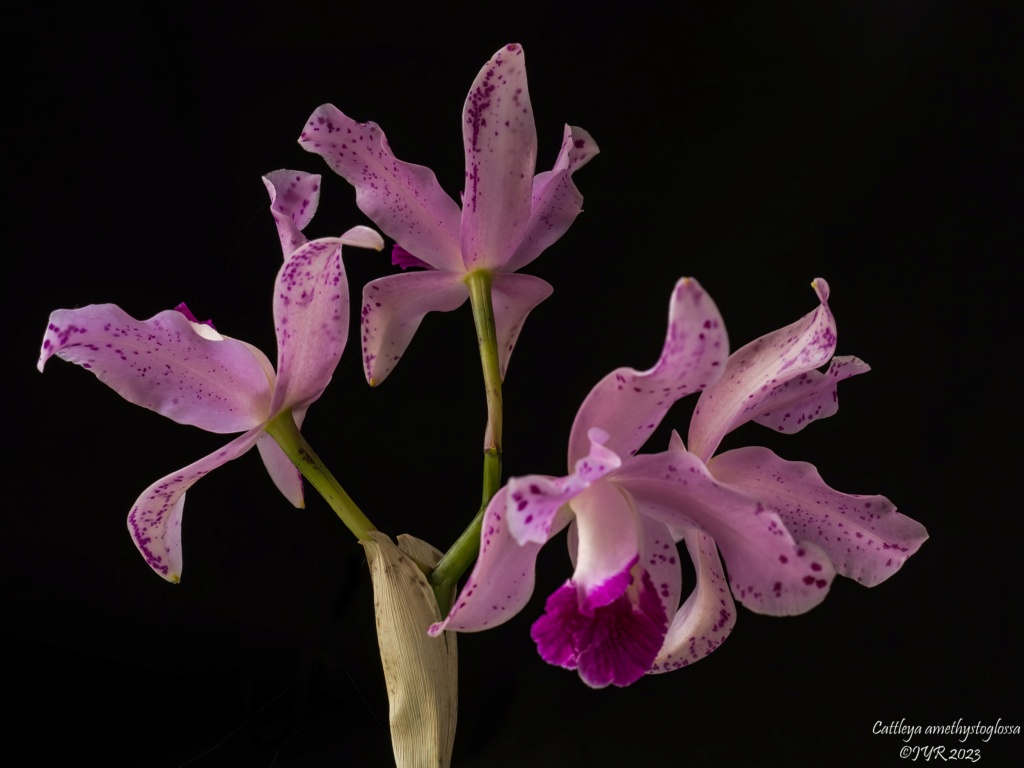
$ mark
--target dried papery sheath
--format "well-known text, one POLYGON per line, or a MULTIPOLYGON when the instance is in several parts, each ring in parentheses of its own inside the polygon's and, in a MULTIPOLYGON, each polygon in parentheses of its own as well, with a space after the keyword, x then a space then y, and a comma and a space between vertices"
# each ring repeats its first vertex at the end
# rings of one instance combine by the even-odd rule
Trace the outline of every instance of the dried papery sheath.
POLYGON ((428 636, 426 628, 442 619, 435 597, 425 575, 416 562, 433 567, 442 554, 430 545, 406 534, 398 536, 398 547, 384 534, 374 531, 370 541, 362 541, 368 560, 374 588, 374 600, 379 647, 390 703, 390 725, 397 768, 447 768, 450 764, 457 714, 457 650, 455 632, 445 632, 436 638, 428 636))

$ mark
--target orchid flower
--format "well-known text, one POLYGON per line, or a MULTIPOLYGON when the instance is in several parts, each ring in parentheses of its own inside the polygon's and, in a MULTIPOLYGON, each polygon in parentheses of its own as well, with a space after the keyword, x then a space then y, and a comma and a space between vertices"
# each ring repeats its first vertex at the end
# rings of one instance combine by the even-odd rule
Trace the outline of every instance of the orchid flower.
POLYGON ((483 270, 491 274, 500 373, 503 377, 518 334, 527 314, 553 292, 550 284, 536 277, 516 273, 561 237, 582 209, 582 197, 571 176, 599 151, 586 130, 565 125, 562 146, 552 170, 535 175, 537 143, 522 47, 513 43, 498 51, 476 77, 466 100, 462 118, 466 163, 462 208, 442 190, 432 170, 396 159, 383 132, 374 122, 357 123, 329 103, 316 109, 298 140, 305 149, 322 155, 329 165, 356 188, 356 204, 386 234, 397 242, 392 261, 403 268, 418 267, 426 271, 405 272, 372 281, 364 287, 361 323, 365 374, 371 385, 380 384, 396 365, 427 311, 453 311, 468 298, 467 275, 483 270))
POLYGON ((244 342, 220 334, 208 323, 199 323, 183 304, 141 322, 110 303, 51 313, 38 364, 40 372, 53 354, 88 369, 127 400, 178 421, 215 433, 244 432, 219 450, 153 483, 135 502, 128 517, 128 527, 136 545, 151 568, 168 581, 178 582, 182 565, 180 528, 186 491, 205 474, 257 446, 269 474, 284 496, 296 506, 304 506, 301 476, 275 441, 263 430, 277 417, 289 413, 299 428, 309 406, 318 399, 329 382, 345 346, 349 323, 347 282, 341 258, 342 245, 382 249, 381 235, 366 227, 356 227, 337 238, 307 239, 302 233, 318 207, 320 176, 282 169, 264 178, 284 255, 284 263, 277 276, 273 304, 278 350, 277 372, 262 351, 244 342))
POLYGON ((539 548, 567 525, 575 572, 546 602, 545 613, 531 628, 541 656, 550 663, 576 670, 589 686, 628 685, 646 673, 677 669, 705 656, 721 644, 735 623, 734 598, 758 614, 791 615, 805 612, 823 601, 836 572, 871 587, 891 576, 928 536, 922 525, 898 512, 886 497, 841 494, 826 485, 811 465, 783 460, 764 447, 741 448, 712 457, 724 434, 751 420, 783 432, 797 432, 812 421, 836 413, 836 382, 869 369, 856 357, 832 357, 836 345, 835 321, 827 305, 828 287, 823 279, 813 282, 821 305, 795 323, 762 337, 728 356, 728 341, 718 309, 694 279, 682 279, 673 291, 666 340, 658 363, 647 371, 617 368, 594 387, 576 415, 569 443, 570 475, 559 478, 536 475, 513 479, 493 498, 484 518, 479 560, 447 619, 429 630, 477 631, 501 624, 522 609, 533 591, 535 562, 539 548), (677 399, 701 390, 689 432, 689 451, 674 432, 668 452, 635 455, 677 399), (683 540, 696 570, 697 584, 683 604, 678 542, 683 540), (832 358, 827 373, 816 370, 832 358))

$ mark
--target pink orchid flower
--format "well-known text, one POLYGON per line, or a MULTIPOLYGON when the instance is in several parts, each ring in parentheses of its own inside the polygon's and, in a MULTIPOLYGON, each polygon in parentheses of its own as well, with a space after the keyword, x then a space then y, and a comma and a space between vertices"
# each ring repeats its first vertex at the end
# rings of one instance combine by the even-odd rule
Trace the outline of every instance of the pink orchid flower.
POLYGON ((126 399, 177 421, 216 433, 245 432, 219 450, 155 482, 135 501, 127 521, 134 542, 151 568, 168 581, 178 582, 182 567, 180 527, 186 491, 205 474, 257 446, 271 478, 289 501, 303 507, 302 477, 264 428, 277 416, 289 411, 299 427, 308 408, 324 392, 345 347, 349 322, 348 286, 340 254, 343 245, 382 249, 381 235, 366 227, 355 227, 338 238, 307 239, 301 232, 310 221, 318 204, 320 176, 282 169, 264 177, 284 254, 284 264, 277 275, 273 304, 278 350, 277 373, 263 352, 244 342, 220 334, 208 323, 198 323, 184 305, 140 322, 110 303, 51 313, 38 364, 40 372, 53 354, 86 368, 126 399))
POLYGON ((535 175, 537 143, 522 47, 513 43, 498 51, 480 71, 469 92, 462 115, 467 177, 461 207, 441 189, 432 170, 396 159, 383 132, 374 122, 357 123, 330 104, 319 107, 311 116, 298 142, 307 150, 322 155, 329 165, 356 188, 356 204, 384 233, 398 242, 392 261, 400 266, 425 268, 368 282, 363 291, 362 334, 365 373, 370 384, 380 384, 395 366, 427 312, 456 310, 469 297, 464 277, 475 269, 493 272, 493 300, 501 376, 504 372, 520 329, 528 313, 553 292, 547 281, 518 273, 565 233, 582 208, 582 196, 570 177, 599 151, 586 130, 565 125, 562 146, 552 170, 535 175))
POLYGON ((789 433, 836 412, 837 381, 868 370, 856 357, 832 357, 837 339, 824 279, 813 283, 821 306, 795 323, 762 337, 728 356, 728 341, 718 309, 694 279, 682 279, 673 290, 665 345, 656 366, 642 373, 626 367, 613 371, 594 387, 576 415, 569 443, 570 475, 559 478, 535 475, 511 480, 496 496, 485 513, 479 560, 447 619, 429 630, 477 631, 501 624, 524 607, 533 590, 538 549, 567 525, 575 573, 547 600, 545 614, 533 624, 532 635, 545 661, 576 670, 589 686, 628 685, 646 673, 669 671, 699 660, 720 645, 735 623, 734 597, 757 614, 790 615, 806 612, 823 600, 836 572, 871 587, 891 576, 928 536, 922 525, 899 513, 885 497, 841 494, 827 486, 810 464, 785 461, 763 447, 740 448, 712 457, 724 435, 749 420, 789 433), (676 433, 667 452, 635 455, 677 399, 702 390, 690 427, 688 452, 676 433), (677 542, 684 541, 696 572, 696 587, 681 606, 682 580, 677 542), (832 359, 827 373, 815 370, 832 359), (730 571, 727 582, 719 553, 730 571))

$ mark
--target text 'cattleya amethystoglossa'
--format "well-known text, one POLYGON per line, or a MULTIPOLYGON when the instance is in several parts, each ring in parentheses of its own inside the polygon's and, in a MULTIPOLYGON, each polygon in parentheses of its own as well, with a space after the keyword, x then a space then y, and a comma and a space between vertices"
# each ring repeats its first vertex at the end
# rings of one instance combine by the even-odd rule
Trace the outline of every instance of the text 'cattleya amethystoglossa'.
POLYGON ((836 343, 835 322, 827 304, 828 287, 823 279, 813 282, 821 305, 797 322, 758 339, 729 356, 726 333, 717 307, 694 279, 682 279, 672 293, 666 341, 657 364, 647 371, 619 368, 600 381, 584 401, 573 424, 569 445, 570 475, 559 478, 538 475, 512 479, 493 499, 484 518, 479 560, 447 619, 430 630, 479 631, 502 623, 523 608, 533 590, 535 562, 539 548, 567 525, 575 571, 571 579, 546 600, 545 614, 533 624, 532 635, 544 660, 574 670, 591 686, 628 685, 646 673, 676 669, 704 657, 721 644, 735 623, 734 597, 756 613, 793 616, 822 602, 836 572, 871 587, 891 576, 928 536, 923 526, 898 512, 886 497, 841 494, 827 486, 811 464, 783 460, 766 448, 748 446, 712 457, 725 434, 751 420, 788 434, 837 411, 837 381, 869 370, 854 357, 832 357, 836 343), (635 455, 676 400, 701 390, 689 431, 689 451, 675 432, 667 452, 635 455), (681 606, 682 581, 677 542, 684 541, 696 573, 696 587, 681 606), (827 373, 815 370, 832 359, 827 373))
POLYGON ((295 506, 303 506, 302 477, 264 428, 278 416, 289 412, 300 428, 307 409, 324 392, 345 347, 349 322, 348 285, 341 258, 343 244, 380 250, 384 240, 368 227, 356 227, 337 238, 308 239, 301 233, 316 212, 321 177, 283 169, 264 177, 285 259, 276 279, 273 310, 278 347, 277 372, 261 351, 244 342, 218 334, 209 323, 198 323, 184 305, 139 322, 113 304, 90 305, 79 309, 54 311, 50 317, 37 367, 41 370, 52 355, 83 366, 128 400, 177 421, 217 433, 245 432, 221 449, 157 481, 143 492, 129 513, 128 528, 138 548, 152 569, 169 581, 179 581, 182 566, 180 528, 186 490, 208 472, 258 446, 266 468, 279 489, 295 506))
POLYGON ((330 104, 319 107, 309 119, 299 141, 305 149, 323 156, 331 168, 355 186, 357 206, 387 235, 397 242, 392 261, 404 268, 424 268, 374 280, 364 286, 361 329, 365 374, 371 384, 380 384, 398 362, 427 311, 453 311, 468 299, 467 274, 481 269, 492 273, 493 302, 500 372, 503 377, 520 328, 529 312, 552 293, 551 285, 538 278, 518 273, 565 233, 582 208, 582 197, 571 178, 599 149, 585 130, 566 124, 560 151, 553 169, 536 175, 537 135, 528 91, 523 48, 513 43, 499 50, 477 75, 464 106, 462 123, 465 152, 465 184, 461 207, 442 190, 432 170, 396 159, 382 130, 374 122, 357 123, 330 104))

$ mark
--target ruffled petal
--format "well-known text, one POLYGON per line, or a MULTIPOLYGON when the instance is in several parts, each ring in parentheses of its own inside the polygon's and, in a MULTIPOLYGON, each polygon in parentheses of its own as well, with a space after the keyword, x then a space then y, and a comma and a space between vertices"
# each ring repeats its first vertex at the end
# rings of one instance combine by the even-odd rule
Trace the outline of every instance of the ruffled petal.
POLYGON ((753 421, 782 433, 796 433, 813 421, 833 415, 838 411, 837 385, 840 381, 871 370, 868 365, 855 356, 833 357, 827 372, 823 373, 817 370, 808 371, 777 386, 771 390, 750 416, 753 421))
POLYGON ((268 174, 262 178, 271 199, 270 210, 275 222, 285 258, 309 240, 301 233, 312 219, 318 207, 321 175, 282 169, 268 174))
POLYGON ((691 419, 688 442, 691 450, 706 462, 717 448, 725 434, 754 417, 765 398, 776 387, 824 364, 833 354, 836 344, 836 325, 828 306, 829 286, 822 278, 811 283, 820 300, 820 306, 795 323, 761 337, 739 349, 729 357, 724 373, 717 383, 702 392, 691 419))
POLYGON ((929 536, 920 523, 898 512, 892 502, 882 496, 865 496, 840 493, 827 486, 810 463, 785 461, 766 448, 748 447, 726 452, 712 459, 708 467, 716 479, 755 497, 778 514, 794 537, 815 543, 828 554, 837 572, 866 586, 873 586, 893 575, 929 536))
POLYGON ((605 448, 603 444, 608 438, 607 433, 595 428, 589 433, 590 445, 589 454, 578 461, 573 474, 560 478, 536 475, 510 479, 506 487, 508 491, 508 526, 513 538, 522 545, 527 542, 544 543, 552 536, 552 525, 560 508, 603 477, 617 469, 621 464, 619 457, 605 448))
MULTIPOLYGON (((297 508, 304 508, 304 492, 302 475, 278 444, 268 433, 264 432, 257 443, 257 447, 267 471, 275 485, 285 498, 297 508)), ((292 410, 292 416, 297 428, 301 429, 302 424, 306 413, 305 409, 292 410)))
POLYGON ((552 294, 553 288, 544 280, 528 275, 496 273, 493 278, 492 289, 492 303, 494 311, 500 374, 504 379, 508 362, 523 324, 529 312, 552 294))
POLYGON ((658 425, 673 403, 686 395, 714 384, 722 374, 728 354, 728 343, 724 324, 716 306, 696 280, 684 278, 676 284, 670 303, 668 328, 661 356, 653 368, 642 372, 629 368, 619 368, 606 376, 593 388, 579 409, 573 424, 569 445, 569 465, 587 450, 586 436, 590 427, 599 427, 611 434, 607 447, 622 456, 630 456, 639 449, 658 425))
POLYGON ((666 672, 686 666, 705 657, 718 647, 731 632, 736 622, 736 610, 714 540, 701 530, 686 529, 684 539, 696 572, 696 586, 674 617, 662 647, 651 669, 652 673, 666 672))
MULTIPOLYGON (((525 606, 533 592, 535 580, 535 561, 542 544, 535 542, 517 543, 508 529, 506 512, 509 490, 507 486, 499 490, 487 507, 482 525, 480 553, 472 571, 446 619, 429 627, 429 634, 436 636, 446 629, 458 631, 479 631, 500 625, 514 616, 525 606)), ((569 523, 570 515, 566 509, 552 524, 551 535, 555 535, 569 523)))
POLYGON ((564 234, 582 209, 583 197, 572 180, 572 174, 599 153, 599 149, 590 135, 583 128, 565 125, 561 149, 553 169, 536 175, 533 182, 530 217, 525 234, 516 251, 501 270, 514 273, 529 264, 564 234))
POLYGON ((87 369, 126 399, 177 421, 217 433, 241 432, 265 421, 271 409, 271 384, 262 361, 249 345, 193 323, 179 311, 169 309, 141 322, 111 303, 51 313, 38 364, 40 372, 52 354, 87 369))
POLYGON ((371 281, 364 286, 361 314, 361 331, 364 371, 369 384, 374 387, 384 381, 403 354, 425 315, 432 311, 451 311, 462 305, 470 295, 460 273, 427 271, 397 274, 371 281))
POLYGON ((719 547, 727 567, 733 594, 742 603, 755 612, 774 615, 794 615, 810 610, 824 599, 835 573, 828 556, 814 543, 794 540, 778 515, 755 498, 716 480, 697 457, 689 453, 671 451, 659 454, 635 456, 614 474, 614 482, 627 490, 634 498, 638 511, 675 528, 696 528, 710 535, 719 547))
POLYGON ((356 188, 356 204, 383 232, 398 242, 413 255, 437 269, 460 271, 464 269, 459 244, 460 210, 455 201, 441 189, 433 172, 429 168, 400 161, 393 154, 383 133, 374 122, 356 123, 331 104, 324 104, 312 114, 298 142, 302 147, 323 157, 331 168, 356 188))
MULTIPOLYGON (((510 44, 497 52, 479 72, 468 94, 463 113, 463 129, 466 164, 466 179, 461 226, 461 248, 466 269, 499 268, 510 259, 525 234, 530 216, 533 179, 536 163, 537 142, 535 124, 527 86, 525 59, 521 45, 510 44)), ((423 256, 406 246, 414 255, 423 256)))
POLYGON ((161 577, 172 582, 179 582, 182 567, 181 546, 181 523, 186 491, 200 479, 211 471, 250 450, 262 433, 262 425, 245 433, 217 451, 158 481, 145 490, 136 502, 128 516, 128 529, 137 547, 149 566, 161 577))

